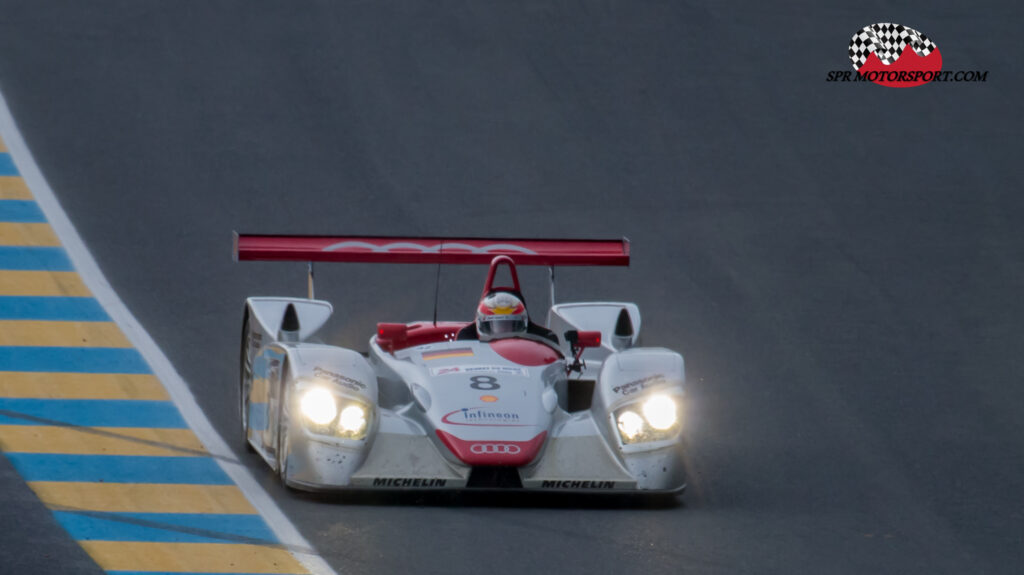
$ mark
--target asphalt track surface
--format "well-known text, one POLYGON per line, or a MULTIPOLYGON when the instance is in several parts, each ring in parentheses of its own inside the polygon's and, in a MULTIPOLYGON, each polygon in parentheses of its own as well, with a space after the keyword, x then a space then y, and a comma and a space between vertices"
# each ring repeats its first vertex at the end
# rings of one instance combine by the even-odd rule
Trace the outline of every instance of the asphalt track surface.
MULTIPOLYGON (((301 264, 232 264, 229 232, 603 237, 627 235, 635 248, 630 269, 560 271, 560 299, 612 298, 636 301, 644 314, 643 341, 683 352, 689 373, 690 488, 681 501, 514 495, 310 497, 287 492, 239 446, 282 508, 339 573, 1016 573, 1024 556, 1024 240, 1021 3, 1007 2, 838 3, 752 2, 444 2, 413 8, 406 2, 0 2, 0 85, 43 172, 116 290, 173 361, 220 432, 237 443, 236 362, 241 305, 246 295, 300 295, 305 286, 301 264), (903 89, 825 82, 829 70, 848 70, 847 42, 859 28, 881 20, 915 26, 938 44, 947 70, 990 70, 987 82, 903 89)), ((320 266, 318 289, 337 308, 328 339, 362 349, 376 321, 429 318, 435 269, 429 266, 320 266)), ((4 462, 0 469, 4 506, 0 564, 27 572, 91 573, 90 565, 4 462)), ((484 270, 447 267, 442 276, 441 317, 470 318, 484 270)), ((545 302, 543 274, 537 269, 526 289, 535 313, 545 302)))

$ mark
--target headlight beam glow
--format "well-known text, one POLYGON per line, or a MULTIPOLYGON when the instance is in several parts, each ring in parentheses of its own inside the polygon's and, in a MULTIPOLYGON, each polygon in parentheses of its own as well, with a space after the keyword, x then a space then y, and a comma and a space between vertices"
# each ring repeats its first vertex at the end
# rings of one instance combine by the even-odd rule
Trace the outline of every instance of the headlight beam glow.
POLYGON ((353 434, 358 435, 365 430, 367 423, 366 411, 362 406, 351 404, 342 409, 338 420, 338 424, 341 431, 353 434))
POLYGON ((636 438, 643 430, 645 425, 644 420, 636 413, 632 411, 623 411, 618 417, 618 427, 621 433, 628 439, 636 438))
POLYGON ((620 440, 625 445, 672 441, 681 434, 681 396, 662 393, 655 393, 645 397, 639 398, 615 411, 613 422, 617 429, 620 440))
POLYGON ((300 400, 300 409, 302 414, 311 422, 317 425, 327 425, 331 423, 337 415, 337 405, 334 395, 326 389, 319 387, 315 387, 306 391, 302 396, 300 400))
POLYGON ((669 429, 675 425, 677 421, 677 405, 671 398, 665 395, 654 395, 646 400, 642 406, 642 413, 648 424, 655 430, 664 431, 669 429))

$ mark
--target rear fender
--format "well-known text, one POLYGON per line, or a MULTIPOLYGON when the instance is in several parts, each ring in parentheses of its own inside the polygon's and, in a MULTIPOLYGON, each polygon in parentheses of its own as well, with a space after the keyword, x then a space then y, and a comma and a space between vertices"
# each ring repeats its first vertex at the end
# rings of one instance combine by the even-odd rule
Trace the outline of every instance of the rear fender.
POLYGON ((286 310, 289 304, 294 306, 299 322, 298 341, 305 341, 322 327, 330 317, 334 309, 328 301, 297 298, 273 297, 251 297, 246 299, 246 305, 250 319, 250 329, 265 341, 277 341, 286 310))

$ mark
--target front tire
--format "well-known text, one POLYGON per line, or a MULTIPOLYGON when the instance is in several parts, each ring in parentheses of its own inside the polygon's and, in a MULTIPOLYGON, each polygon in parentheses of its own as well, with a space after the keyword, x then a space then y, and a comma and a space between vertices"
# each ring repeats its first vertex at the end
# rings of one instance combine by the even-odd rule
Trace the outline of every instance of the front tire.
POLYGON ((249 406, 252 383, 252 365, 249 355, 250 342, 249 319, 249 314, 247 309, 243 319, 241 341, 239 377, 239 414, 241 425, 242 440, 247 452, 254 453, 255 449, 249 441, 249 406))
POLYGON ((287 380, 288 366, 286 361, 282 366, 282 378, 279 393, 277 425, 277 443, 275 454, 278 474, 283 485, 289 489, 293 489, 289 482, 288 471, 288 459, 291 445, 289 439, 290 422, 288 418, 288 410, 285 405, 288 399, 288 391, 289 381, 287 380))

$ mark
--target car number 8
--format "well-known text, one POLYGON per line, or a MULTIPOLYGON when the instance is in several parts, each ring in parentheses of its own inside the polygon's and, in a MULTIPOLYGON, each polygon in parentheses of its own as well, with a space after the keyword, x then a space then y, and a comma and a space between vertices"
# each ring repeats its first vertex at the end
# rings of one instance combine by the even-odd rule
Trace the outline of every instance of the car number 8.
POLYGON ((495 390, 500 388, 500 386, 497 382, 497 379, 491 376, 473 376, 471 379, 471 387, 478 390, 495 390))

